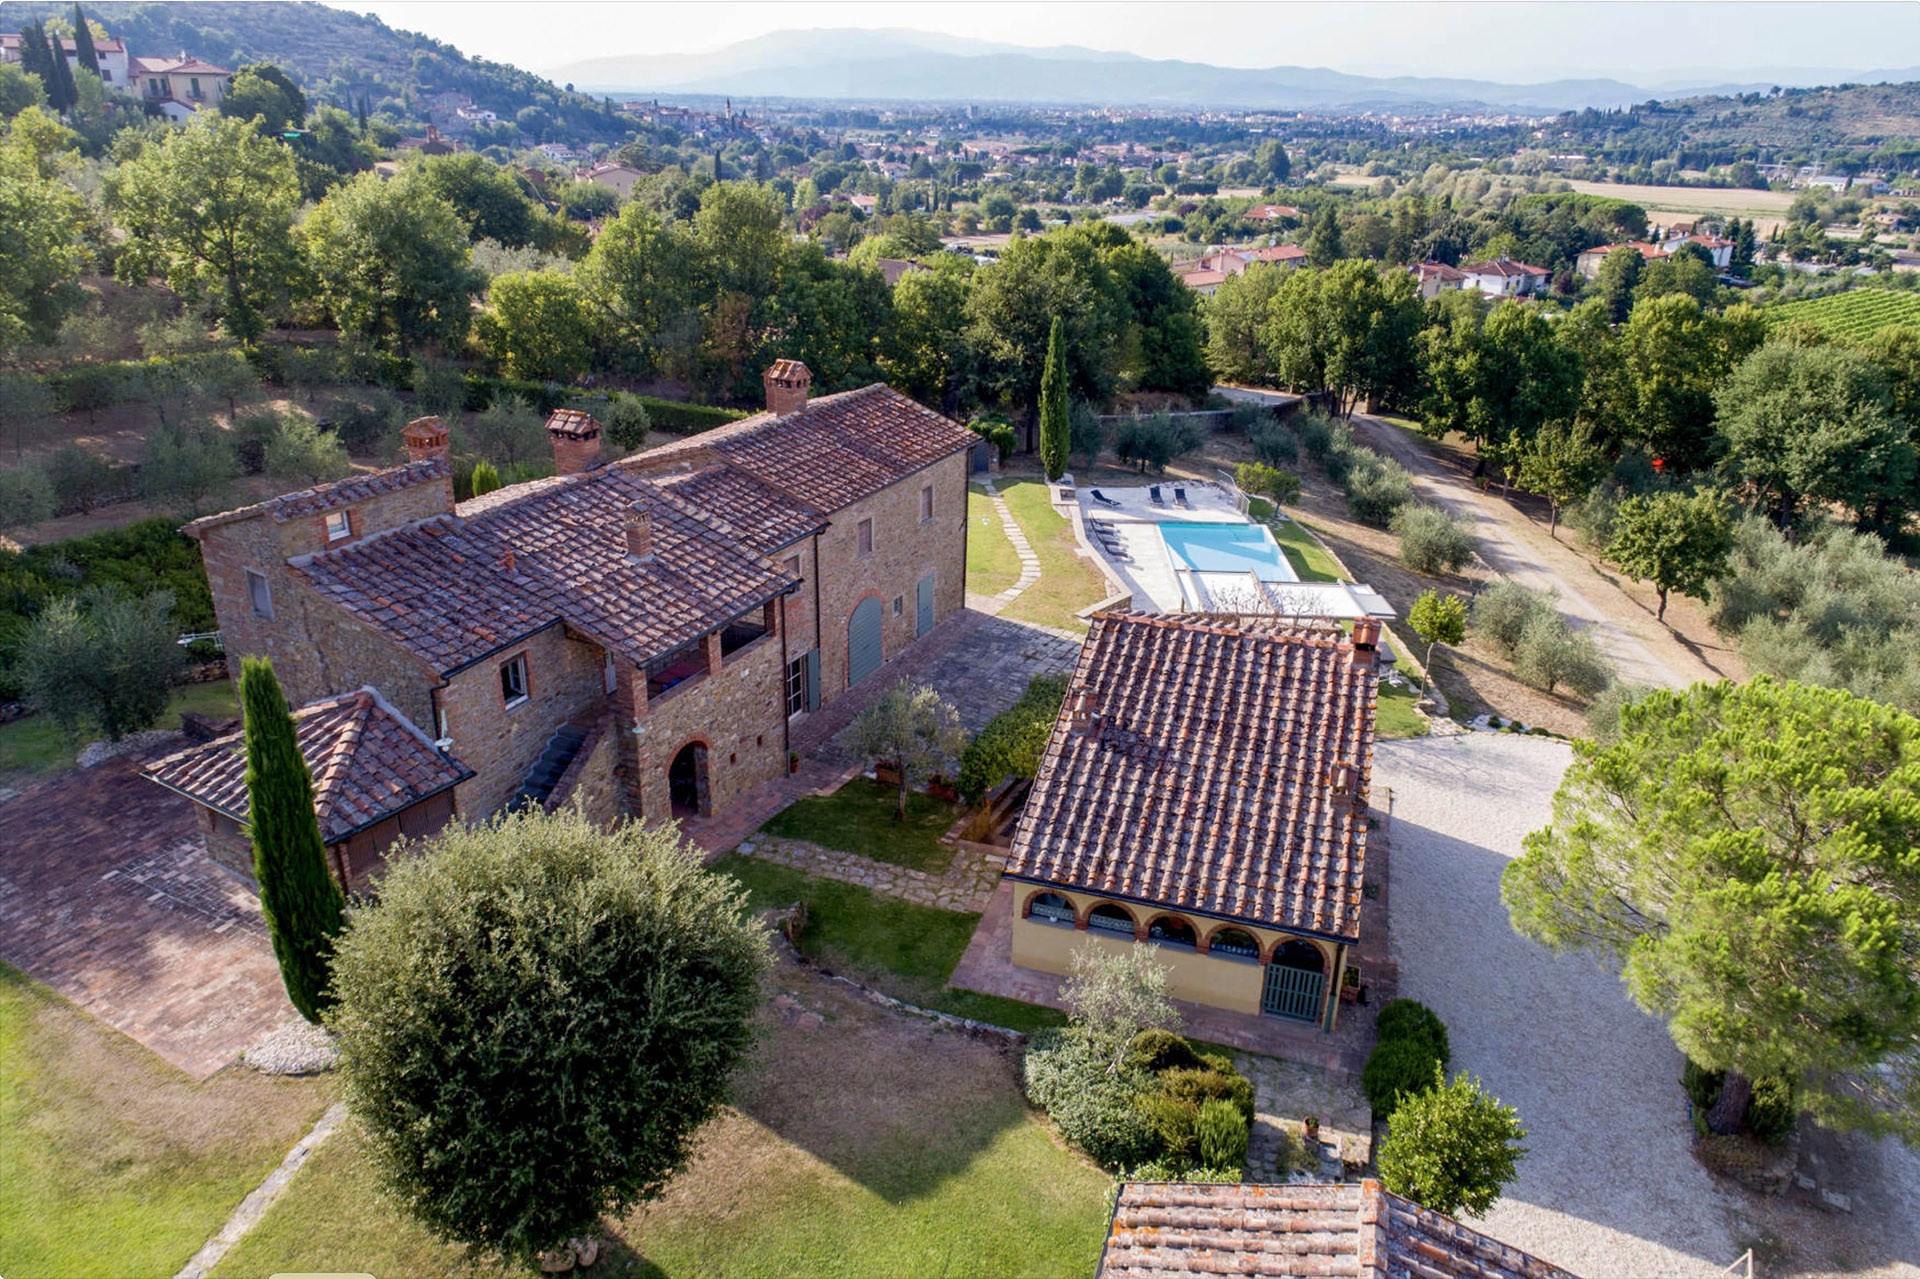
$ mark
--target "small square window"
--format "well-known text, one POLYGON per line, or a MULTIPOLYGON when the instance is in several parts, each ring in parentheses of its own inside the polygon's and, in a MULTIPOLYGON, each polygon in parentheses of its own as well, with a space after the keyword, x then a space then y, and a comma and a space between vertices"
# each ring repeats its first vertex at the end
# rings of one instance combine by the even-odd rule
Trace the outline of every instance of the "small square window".
POLYGON ((249 568, 246 573, 248 591, 252 611, 257 618, 272 619, 273 613, 269 582, 264 574, 249 568))
POLYGON ((932 520, 934 509, 934 493, 931 484, 921 488, 919 502, 919 518, 922 523, 932 520))
POLYGON ((503 664, 500 669, 503 702, 510 707, 526 701, 528 697, 528 670, 525 656, 521 655, 503 664))
POLYGON ((350 537, 352 532, 351 513, 345 510, 328 513, 325 520, 326 534, 328 542, 338 541, 350 537))
POLYGON ((860 520, 857 526, 857 552, 859 556, 864 557, 870 556, 873 552, 874 546, 874 534, 872 518, 860 520))

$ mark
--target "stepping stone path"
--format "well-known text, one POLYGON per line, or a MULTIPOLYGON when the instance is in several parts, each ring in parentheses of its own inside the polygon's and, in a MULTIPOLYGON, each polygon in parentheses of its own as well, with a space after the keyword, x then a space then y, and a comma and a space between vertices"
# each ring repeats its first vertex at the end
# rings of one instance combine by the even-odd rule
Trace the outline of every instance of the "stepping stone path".
POLYGON ((938 876, 814 844, 808 841, 759 835, 738 845, 740 853, 816 875, 855 884, 883 894, 920 905, 962 913, 979 913, 998 884, 1003 862, 959 847, 947 872, 938 876))
POLYGON ((1020 575, 1014 585, 986 599, 983 611, 998 613, 1039 580, 1041 573, 1040 562, 1030 543, 991 479, 979 481, 997 513, 1003 528, 1017 555, 1020 565, 1020 575))

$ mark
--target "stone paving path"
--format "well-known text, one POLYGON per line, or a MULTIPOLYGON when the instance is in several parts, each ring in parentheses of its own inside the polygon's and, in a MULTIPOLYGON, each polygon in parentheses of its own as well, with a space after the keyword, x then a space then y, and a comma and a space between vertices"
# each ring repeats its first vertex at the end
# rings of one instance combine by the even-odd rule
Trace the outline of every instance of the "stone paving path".
POLYGON ((956 848, 948 872, 939 876, 800 840, 760 835, 739 844, 738 852, 820 876, 839 880, 920 905, 962 913, 980 913, 996 889, 1004 862, 962 847, 956 848))
POLYGON ((1350 1078, 1269 1056, 1235 1052, 1234 1064, 1253 1083, 1255 1112, 1249 1147, 1247 1180, 1264 1182, 1341 1180, 1349 1175, 1345 1169, 1366 1164, 1371 1156, 1371 1109, 1350 1078), (1320 1119, 1319 1148, 1306 1149, 1302 1120, 1310 1113, 1320 1119))
POLYGON ((994 508, 1020 563, 1020 574, 1015 584, 992 596, 980 597, 978 606, 984 613, 997 614, 1041 578, 1039 558, 991 478, 983 478, 979 483, 994 508))

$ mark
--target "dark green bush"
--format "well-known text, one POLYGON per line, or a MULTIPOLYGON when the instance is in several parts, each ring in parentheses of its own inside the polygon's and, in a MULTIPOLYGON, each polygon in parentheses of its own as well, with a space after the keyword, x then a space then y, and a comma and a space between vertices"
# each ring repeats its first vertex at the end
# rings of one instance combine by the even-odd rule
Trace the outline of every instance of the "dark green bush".
POLYGON ((1450 1063, 1450 1045, 1447 1031, 1441 1019, 1426 1005, 1410 998, 1396 998, 1383 1006, 1375 1021, 1381 1042, 1391 1039, 1415 1039, 1428 1042, 1444 1066, 1450 1063))
POLYGON ((699 433, 738 420, 749 414, 718 407, 691 404, 643 396, 637 398, 646 409, 653 429, 682 435, 699 433))
POLYGON ((1237 1107, 1224 1100, 1214 1099, 1201 1104, 1196 1130, 1200 1165, 1210 1168, 1243 1168, 1246 1162, 1250 1138, 1250 1124, 1237 1107))
POLYGON ((1480 592, 1474 601, 1470 621, 1471 633, 1488 639, 1506 655, 1513 656, 1529 623, 1543 613, 1553 613, 1552 596, 1509 580, 1502 580, 1480 592))
POLYGON ((1137 1102, 1146 1078, 1134 1071, 1111 1075, 1084 1038, 1069 1029, 1041 1031, 1030 1043, 1023 1061, 1023 1078, 1028 1096, 1050 1115, 1063 1137, 1101 1165, 1113 1169, 1132 1166, 1160 1154, 1152 1122, 1137 1102))
POLYGON ((1390 1117, 1401 1095, 1420 1092, 1433 1086, 1437 1067, 1444 1068, 1444 1063, 1430 1042, 1425 1037, 1381 1038, 1363 1068, 1362 1087, 1377 1118, 1390 1117))
POLYGON ((1200 1055, 1183 1036, 1162 1028, 1150 1028, 1137 1035, 1129 1048, 1127 1060, 1129 1065, 1154 1074, 1174 1068, 1197 1068, 1203 1065, 1200 1055))
POLYGON ((1033 679, 1018 701, 987 724, 962 752, 956 787, 967 802, 974 803, 1009 777, 1033 778, 1065 695, 1067 679, 1063 676, 1043 676, 1033 679))
POLYGON ((61 514, 82 513, 104 504, 124 498, 127 494, 131 472, 116 467, 106 459, 78 445, 68 444, 55 451, 44 463, 44 469, 55 498, 57 512, 61 514))
POLYGON ((1161 1095, 1178 1100, 1193 1102, 1196 1106, 1208 1100, 1218 1099, 1232 1103, 1251 1122, 1253 1114, 1254 1097, 1251 1082, 1234 1068, 1229 1060, 1222 1056, 1209 1054, 1202 1057, 1203 1065, 1199 1067, 1177 1067, 1161 1072, 1159 1078, 1161 1095))
POLYGON ((400 431, 409 416, 397 399, 388 392, 376 388, 349 398, 332 401, 322 415, 323 422, 331 427, 350 453, 361 456, 384 457, 395 453, 401 445, 400 431))
POLYGON ((1257 460, 1266 465, 1278 468, 1291 466, 1297 462, 1301 449, 1300 438, 1287 426, 1270 419, 1250 429, 1248 438, 1257 460))
POLYGON ((1709 1110, 1718 1099, 1724 1080, 1724 1073, 1700 1066, 1689 1058, 1684 1064, 1681 1084, 1689 1099, 1698 1111, 1709 1110))
POLYGON ((608 441, 622 449, 632 450, 644 447, 652 424, 649 411, 640 397, 616 393, 610 397, 604 409, 603 424, 608 441))
POLYGON ((1764 1077, 1754 1081, 1745 1121, 1748 1131, 1757 1139, 1775 1144, 1784 1140, 1796 1127, 1799 1112, 1797 1090, 1790 1081, 1777 1077, 1764 1077))
POLYGON ((1465 565, 1473 553, 1474 541, 1465 524, 1440 508, 1421 504, 1412 504, 1401 508, 1391 519, 1390 528, 1401 540, 1400 553, 1402 561, 1412 571, 1430 576, 1455 572, 1465 565))
MULTIPOLYGON (((1291 420, 1290 425, 1302 448, 1312 461, 1324 465, 1334 449, 1336 438, 1336 424, 1321 413, 1309 411, 1300 414, 1291 420)), ((1350 442, 1351 436, 1349 431, 1342 438, 1350 442)))
POLYGON ((1349 512, 1356 520, 1379 527, 1387 527, 1399 511, 1413 501, 1413 489, 1410 475, 1400 464, 1354 445, 1354 451, 1342 455, 1352 460, 1342 485, 1346 493, 1349 512))

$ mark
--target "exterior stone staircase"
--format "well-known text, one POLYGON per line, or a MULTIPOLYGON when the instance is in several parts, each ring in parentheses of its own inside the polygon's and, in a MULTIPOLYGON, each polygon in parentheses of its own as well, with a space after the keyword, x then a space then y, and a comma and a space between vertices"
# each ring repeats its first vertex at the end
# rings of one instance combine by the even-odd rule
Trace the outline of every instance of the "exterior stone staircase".
POLYGON ((556 731, 524 779, 521 786, 505 805, 507 811, 543 808, 585 740, 591 726, 569 721, 556 731))

